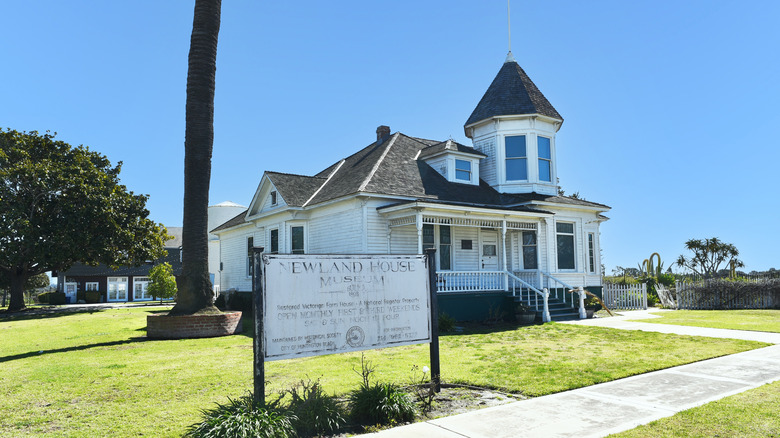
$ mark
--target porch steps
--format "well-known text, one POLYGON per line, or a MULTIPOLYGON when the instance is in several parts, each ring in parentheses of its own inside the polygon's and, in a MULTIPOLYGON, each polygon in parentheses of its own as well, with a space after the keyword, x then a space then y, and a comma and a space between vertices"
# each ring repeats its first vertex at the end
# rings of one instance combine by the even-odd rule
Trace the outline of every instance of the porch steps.
MULTIPOLYGON (((561 321, 576 320, 580 319, 578 309, 571 307, 571 303, 563 303, 563 301, 552 296, 548 300, 548 307, 552 321, 561 321)), ((525 303, 530 293, 531 295, 532 309, 534 302, 534 293, 526 290, 521 291, 517 291, 521 294, 515 297, 515 301, 525 303)), ((541 321, 542 317, 542 304, 540 299, 539 301, 539 309, 537 312, 537 321, 541 321)))

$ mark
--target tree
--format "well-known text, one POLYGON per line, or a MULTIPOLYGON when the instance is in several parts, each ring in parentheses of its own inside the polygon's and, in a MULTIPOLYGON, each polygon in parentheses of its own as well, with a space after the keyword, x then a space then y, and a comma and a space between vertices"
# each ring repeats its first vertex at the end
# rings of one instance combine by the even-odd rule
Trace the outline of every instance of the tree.
MULTIPOLYGON (((23 291, 29 291, 50 286, 50 280, 47 274, 43 273, 39 274, 35 275, 28 278, 23 286, 23 291)), ((3 292, 2 305, 4 307, 6 306, 8 290, 10 285, 10 281, 3 271, 0 271, 0 288, 3 292)))
POLYGON ((725 262, 726 266, 730 266, 733 261, 735 267, 743 267, 744 263, 737 258, 739 252, 733 244, 724 243, 719 239, 714 237, 703 239, 694 239, 688 240, 685 244, 686 248, 694 253, 691 258, 687 258, 683 255, 679 256, 676 262, 680 267, 687 268, 691 270, 695 273, 705 278, 713 277, 718 271, 721 265, 725 262))
POLYGON ((177 292, 176 280, 173 274, 172 266, 167 261, 153 266, 149 273, 149 277, 151 281, 148 287, 148 291, 152 296, 161 300, 161 305, 164 298, 173 298, 177 292))
POLYGON ((165 233, 160 226, 148 218, 149 212, 145 207, 147 196, 135 194, 119 183, 120 163, 113 167, 106 157, 83 146, 74 147, 62 141, 55 140, 55 134, 48 133, 41 135, 34 131, 27 133, 8 129, 0 132, 0 262, 0 271, 7 278, 11 295, 8 311, 24 310, 24 284, 30 277, 49 271, 66 270, 77 261, 87 264, 103 263, 110 266, 133 265, 162 256, 165 233))
POLYGON ((169 314, 178 315, 218 311, 213 302, 212 286, 208 270, 208 259, 207 222, 213 136, 214 99, 217 45, 220 24, 221 0, 196 0, 188 63, 185 139, 184 197, 182 241, 182 273, 177 279, 178 290, 177 303, 169 314))

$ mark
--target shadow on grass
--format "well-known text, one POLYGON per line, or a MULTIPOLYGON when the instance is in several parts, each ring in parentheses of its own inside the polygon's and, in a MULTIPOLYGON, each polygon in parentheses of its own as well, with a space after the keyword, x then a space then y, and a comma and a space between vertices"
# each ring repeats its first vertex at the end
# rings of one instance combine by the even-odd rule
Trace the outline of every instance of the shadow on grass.
POLYGON ((65 308, 52 306, 47 307, 27 308, 26 310, 14 312, 0 311, 0 321, 19 321, 36 319, 51 318, 87 313, 91 314, 109 310, 108 308, 94 307, 65 308))
POLYGON ((0 363, 50 354, 86 350, 93 348, 117 346, 147 341, 147 337, 136 337, 125 340, 106 342, 69 347, 24 353, 2 357, 0 357, 0 363))

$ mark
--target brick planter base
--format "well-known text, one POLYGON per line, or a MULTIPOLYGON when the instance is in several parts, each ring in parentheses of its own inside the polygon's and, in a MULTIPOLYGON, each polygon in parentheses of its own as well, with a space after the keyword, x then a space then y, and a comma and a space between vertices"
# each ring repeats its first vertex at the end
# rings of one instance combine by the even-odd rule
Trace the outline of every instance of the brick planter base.
POLYGON ((214 337, 231 335, 242 332, 240 323, 242 312, 237 311, 218 314, 194 315, 169 316, 165 315, 147 315, 147 337, 153 339, 174 339, 195 338, 214 337))

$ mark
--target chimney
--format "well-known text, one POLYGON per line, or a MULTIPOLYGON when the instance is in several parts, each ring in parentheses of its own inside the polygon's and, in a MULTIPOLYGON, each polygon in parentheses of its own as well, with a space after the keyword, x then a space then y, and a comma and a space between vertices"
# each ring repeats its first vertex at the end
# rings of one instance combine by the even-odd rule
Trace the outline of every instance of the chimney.
POLYGON ((390 133, 390 127, 385 125, 381 125, 376 129, 377 139, 376 143, 380 144, 383 142, 389 137, 390 133))

